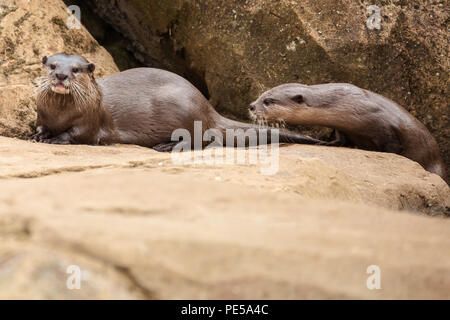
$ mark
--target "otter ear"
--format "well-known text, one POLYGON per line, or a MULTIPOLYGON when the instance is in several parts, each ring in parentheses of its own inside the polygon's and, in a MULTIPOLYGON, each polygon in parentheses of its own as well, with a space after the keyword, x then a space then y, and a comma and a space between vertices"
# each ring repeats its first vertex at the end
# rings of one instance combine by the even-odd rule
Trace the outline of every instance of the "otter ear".
POLYGON ((93 63, 89 63, 87 67, 87 70, 91 73, 95 71, 95 64, 93 63))
POLYGON ((46 57, 45 55, 42 59, 42 64, 46 65, 45 64, 47 63, 48 59, 47 55, 46 57))
POLYGON ((291 98, 292 100, 293 101, 298 104, 300 104, 304 102, 304 99, 302 95, 297 95, 291 98))

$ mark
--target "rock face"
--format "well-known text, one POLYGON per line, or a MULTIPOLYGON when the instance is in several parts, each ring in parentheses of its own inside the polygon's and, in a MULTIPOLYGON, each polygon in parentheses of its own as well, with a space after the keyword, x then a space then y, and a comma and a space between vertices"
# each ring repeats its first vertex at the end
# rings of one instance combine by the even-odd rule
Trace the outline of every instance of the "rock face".
POLYGON ((325 298, 390 299, 449 298, 450 274, 450 219, 426 216, 417 213, 436 213, 449 207, 450 189, 440 178, 425 171, 415 163, 398 156, 338 148, 295 146, 280 148, 279 172, 272 176, 262 176, 258 165, 199 164, 179 165, 172 162, 171 155, 133 146, 94 147, 88 146, 60 146, 37 144, 0 137, 0 298, 84 299, 88 298, 213 299, 321 299, 325 298), (367 269, 370 265, 380 266, 382 290, 367 290, 367 269), (70 290, 73 269, 80 267, 81 285, 80 290, 70 290), (401 212, 390 209, 408 209, 401 212))
POLYGON ((80 29, 68 29, 66 23, 69 15, 63 2, 58 0, 40 1, 16 0, 0 0, 0 135, 19 137, 31 135, 36 118, 35 93, 36 80, 41 74, 41 56, 62 52, 76 53, 83 55, 98 65, 96 76, 102 76, 118 71, 111 56, 96 42, 84 27, 80 29))
POLYGON ((283 0, 249 1, 225 0, 180 0, 174 1, 156 0, 118 1, 98 0, 89 2, 101 16, 131 41, 137 58, 148 65, 167 68, 181 74, 190 80, 209 97, 216 108, 223 113, 240 118, 247 117, 247 105, 266 89, 287 82, 299 82, 309 84, 332 82, 348 82, 384 95, 402 105, 427 126, 438 141, 448 168, 450 170, 450 130, 448 100, 449 41, 446 23, 449 17, 446 1, 423 2, 396 0, 340 0, 311 0, 297 1, 283 0), (366 12, 369 5, 377 5, 381 10, 381 29, 368 30, 366 22, 372 16, 366 12))

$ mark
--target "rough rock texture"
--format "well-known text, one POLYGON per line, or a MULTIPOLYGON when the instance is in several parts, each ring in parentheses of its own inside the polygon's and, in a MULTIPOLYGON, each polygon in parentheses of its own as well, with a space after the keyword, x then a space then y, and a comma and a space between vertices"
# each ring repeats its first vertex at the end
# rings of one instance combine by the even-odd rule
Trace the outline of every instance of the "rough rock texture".
POLYGON ((347 149, 304 146, 288 146, 280 149, 280 171, 274 176, 262 176, 257 165, 175 165, 169 155, 134 146, 92 147, 88 146, 59 146, 36 144, 8 138, 0 138, 0 298, 94 298, 209 299, 348 298, 377 299, 400 298, 434 298, 449 299, 450 273, 450 219, 418 214, 418 210, 430 214, 429 203, 436 210, 449 206, 450 189, 438 176, 427 173, 415 163, 398 156, 347 149), (70 265, 80 266, 82 274, 81 290, 67 290, 66 283, 69 276, 66 271, 70 265), (368 290, 366 268, 377 264, 381 269, 381 290, 368 290), (413 212, 389 210, 403 207, 413 212))
POLYGON ((426 125, 439 142, 447 166, 450 170, 450 131, 448 99, 449 61, 448 23, 449 13, 447 1, 363 0, 304 0, 300 1, 282 0, 179 0, 175 1, 157 0, 114 1, 104 0, 88 1, 105 20, 132 41, 136 57, 148 65, 168 68, 189 78, 205 95, 210 96, 215 107, 223 113, 240 118, 247 117, 247 105, 264 90, 286 82, 299 82, 310 84, 329 82, 348 82, 384 95, 401 104, 426 125), (369 16, 366 11, 370 5, 379 5, 382 15, 381 30, 370 30, 365 26, 369 16))
POLYGON ((36 118, 35 105, 35 92, 36 80, 41 74, 41 60, 42 56, 61 52, 78 53, 93 61, 97 66, 96 76, 102 76, 118 71, 111 56, 92 37, 86 29, 67 29, 66 22, 69 16, 62 1, 56 0, 43 1, 13 0, 0 0, 0 135, 19 137, 31 135, 36 118))

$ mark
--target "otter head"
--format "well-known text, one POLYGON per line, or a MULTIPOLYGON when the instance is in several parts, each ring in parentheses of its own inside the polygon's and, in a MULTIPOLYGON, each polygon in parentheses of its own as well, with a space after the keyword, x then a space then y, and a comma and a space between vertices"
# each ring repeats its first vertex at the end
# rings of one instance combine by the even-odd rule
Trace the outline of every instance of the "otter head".
POLYGON ((309 90, 308 86, 300 84, 286 84, 274 88, 263 93, 255 102, 251 103, 249 109, 250 117, 255 121, 261 121, 269 123, 285 122, 292 123, 296 123, 298 119, 306 118, 311 116, 311 106, 309 103, 309 90))
POLYGON ((82 89, 89 85, 90 82, 95 81, 93 77, 93 73, 95 69, 95 65, 82 57, 77 55, 69 55, 62 53, 56 54, 49 57, 45 56, 42 59, 43 66, 47 74, 42 83, 40 89, 41 92, 50 90, 57 94, 72 94, 74 95, 79 94, 82 89))

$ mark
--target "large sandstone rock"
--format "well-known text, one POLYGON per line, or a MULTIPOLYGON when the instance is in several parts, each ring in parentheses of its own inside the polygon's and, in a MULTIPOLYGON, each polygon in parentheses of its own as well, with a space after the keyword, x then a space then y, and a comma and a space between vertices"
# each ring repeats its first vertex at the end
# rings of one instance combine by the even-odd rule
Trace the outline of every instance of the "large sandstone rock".
POLYGON ((450 163, 450 130, 448 100, 448 90, 449 46, 447 24, 449 14, 447 1, 348 0, 305 0, 301 1, 281 0, 201 0, 150 0, 126 1, 93 0, 89 2, 106 21, 131 40, 136 57, 148 65, 165 67, 184 75, 208 96, 219 111, 240 118, 247 117, 247 105, 264 90, 286 82, 299 82, 310 84, 329 82, 348 82, 387 96, 405 107, 429 128, 438 141, 449 169, 450 163), (378 5, 381 9, 381 30, 370 30, 366 27, 367 9, 371 5, 378 5))
POLYGON ((112 58, 85 29, 68 29, 66 23, 69 15, 63 2, 58 0, 41 1, 17 0, 0 0, 0 135, 20 137, 31 135, 36 118, 35 105, 35 92, 36 80, 41 74, 41 57, 59 52, 77 53, 83 55, 97 64, 97 76, 107 75, 118 71, 112 58))
MULTIPOLYGON (((279 148, 280 157, 277 172, 273 175, 261 175, 261 167, 269 167, 269 162, 260 166, 252 165, 241 166, 237 165, 200 166, 198 169, 206 168, 221 178, 220 170, 227 170, 228 178, 222 177, 228 181, 258 188, 263 187, 278 192, 287 192, 317 199, 338 200, 385 207, 389 209, 404 210, 430 215, 450 215, 450 188, 439 176, 427 172, 417 163, 395 154, 362 151, 354 149, 310 146, 306 145, 292 145, 279 148)), ((173 162, 170 154, 156 152, 150 149, 132 146, 112 147, 68 146, 54 146, 46 144, 37 144, 4 138, 0 138, 1 165, 0 178, 35 178, 65 172, 74 172, 111 167, 152 167, 164 164, 162 172, 189 173, 187 169, 173 162)))
MULTIPOLYGON (((379 299, 402 298, 434 298, 449 299, 450 273, 450 222, 448 218, 426 216, 418 213, 443 213, 449 205, 450 189, 438 176, 428 173, 415 163, 399 156, 339 148, 291 146, 280 149, 280 169, 275 176, 262 176, 258 165, 177 165, 172 162, 171 155, 133 146, 94 147, 88 146, 60 146, 37 144, 0 137, 0 298, 60 298, 69 299, 90 298, 213 299, 364 298, 379 299), (367 290, 367 270, 372 264, 381 268, 381 290, 367 290), (68 266, 80 266, 83 281, 80 290, 68 290, 68 266)), ((198 158, 204 153, 196 152, 198 158)))

